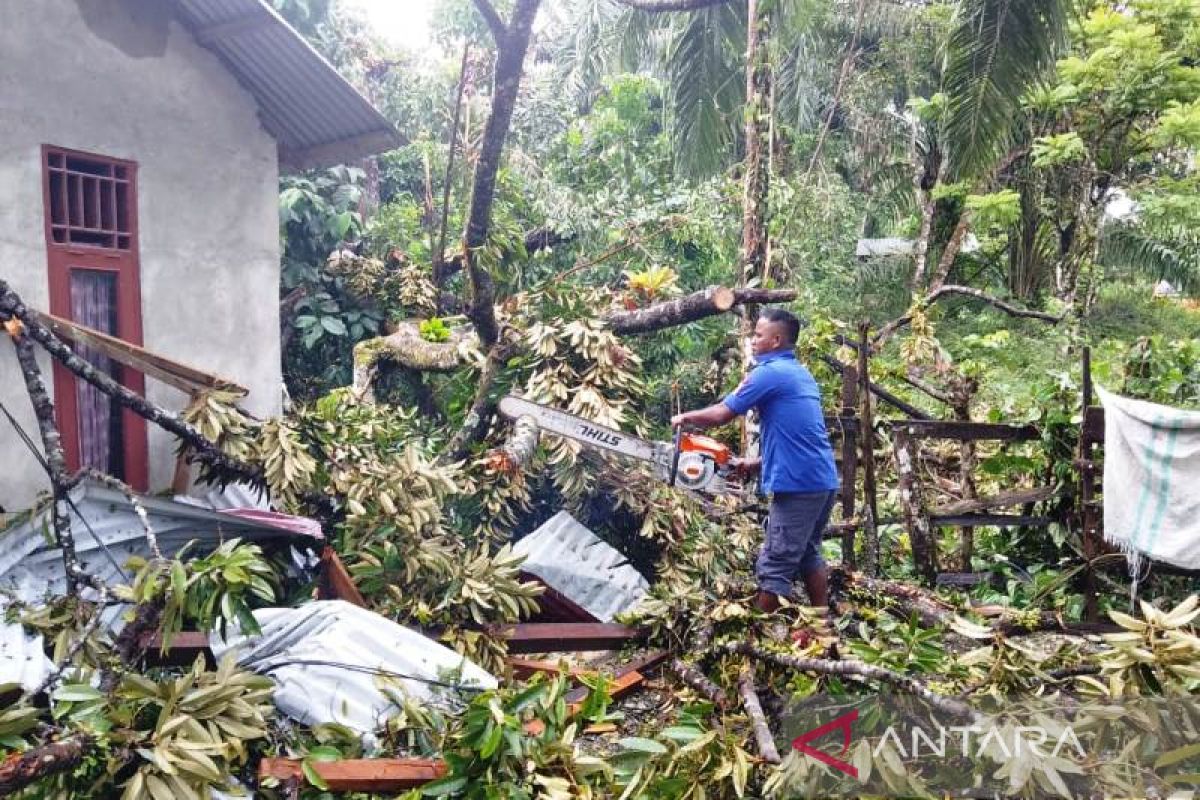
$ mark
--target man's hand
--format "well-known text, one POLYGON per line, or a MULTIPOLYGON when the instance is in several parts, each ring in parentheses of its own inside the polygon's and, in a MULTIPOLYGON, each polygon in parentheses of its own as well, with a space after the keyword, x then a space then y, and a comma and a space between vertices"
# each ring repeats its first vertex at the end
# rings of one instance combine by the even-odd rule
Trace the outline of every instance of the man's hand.
POLYGON ((686 424, 687 424, 687 418, 690 412, 673 415, 670 422, 672 428, 679 428, 686 424))
POLYGON ((730 465, 734 473, 738 476, 744 478, 748 478, 761 471, 761 459, 757 458, 747 458, 735 457, 730 460, 730 465))

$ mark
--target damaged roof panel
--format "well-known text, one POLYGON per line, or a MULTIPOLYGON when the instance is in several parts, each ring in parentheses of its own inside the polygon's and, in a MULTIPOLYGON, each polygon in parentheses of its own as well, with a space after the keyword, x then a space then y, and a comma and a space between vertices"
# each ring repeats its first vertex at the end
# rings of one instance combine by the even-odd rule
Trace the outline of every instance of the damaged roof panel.
POLYGON ((520 569, 536 577, 602 622, 611 622, 616 614, 632 609, 647 593, 649 585, 645 578, 630 565, 626 557, 576 520, 566 510, 560 512, 514 545, 514 551, 528 557, 520 569))
MULTIPOLYGON (((92 481, 84 481, 69 494, 74 507, 68 509, 81 568, 108 584, 127 583, 131 578, 124 566, 130 557, 152 555, 141 523, 129 500, 122 493, 92 481)), ((222 542, 235 537, 254 542, 285 539, 317 543, 321 537, 316 529, 308 536, 251 518, 207 510, 163 498, 139 497, 164 556, 172 556, 190 541, 199 540, 198 554, 214 549, 222 542)), ((67 589, 61 554, 50 538, 50 505, 47 501, 27 514, 23 514, 0 533, 0 590, 10 590, 25 602, 36 602, 44 597, 65 594, 67 589)))

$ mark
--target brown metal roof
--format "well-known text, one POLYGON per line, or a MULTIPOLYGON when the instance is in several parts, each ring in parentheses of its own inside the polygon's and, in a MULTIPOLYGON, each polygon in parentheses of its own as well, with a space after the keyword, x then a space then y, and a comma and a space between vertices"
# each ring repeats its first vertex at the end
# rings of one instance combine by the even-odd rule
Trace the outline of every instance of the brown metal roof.
POLYGON ((390 122, 263 0, 175 0, 182 18, 200 44, 213 51, 256 99, 264 126, 278 141, 281 167, 295 170, 349 162, 402 145, 403 139, 390 122))

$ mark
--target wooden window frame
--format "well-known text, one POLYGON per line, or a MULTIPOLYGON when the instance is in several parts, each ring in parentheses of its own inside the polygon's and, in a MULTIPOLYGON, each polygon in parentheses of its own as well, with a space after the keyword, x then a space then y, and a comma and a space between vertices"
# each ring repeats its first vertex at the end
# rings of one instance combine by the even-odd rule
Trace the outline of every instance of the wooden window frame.
MULTIPOLYGON (((44 234, 47 250, 50 314, 71 320, 70 278, 73 269, 92 270, 113 274, 117 287, 117 337, 138 347, 143 344, 140 284, 137 185, 137 162, 46 144, 41 149, 44 234), (55 242, 52 223, 49 157, 60 154, 124 168, 127 182, 128 248, 55 242)), ((75 376, 57 362, 53 366, 56 418, 70 471, 80 468, 80 441, 75 376)), ((145 420, 128 409, 121 407, 124 480, 138 491, 148 491, 148 446, 145 420)), ((117 365, 121 384, 139 395, 145 395, 145 378, 141 372, 117 365)))

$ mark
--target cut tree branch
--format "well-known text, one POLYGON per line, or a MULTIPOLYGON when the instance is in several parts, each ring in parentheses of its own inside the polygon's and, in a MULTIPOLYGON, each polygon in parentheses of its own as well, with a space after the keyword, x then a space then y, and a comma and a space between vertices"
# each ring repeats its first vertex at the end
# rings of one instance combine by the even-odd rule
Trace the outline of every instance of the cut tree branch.
POLYGON ((31 338, 44 348, 68 370, 133 412, 173 434, 193 448, 195 460, 207 464, 217 472, 232 477, 239 477, 255 486, 264 486, 263 475, 260 469, 228 456, 196 429, 173 413, 151 403, 92 366, 89 362, 77 355, 44 325, 38 319, 4 280, 0 278, 0 319, 13 318, 20 320, 31 338))
POLYGON ((622 335, 647 333, 700 320, 727 312, 736 305, 780 303, 794 300, 797 294, 795 290, 736 289, 715 286, 668 301, 655 304, 643 309, 615 312, 605 315, 602 319, 613 332, 622 335))
POLYGON ((739 681, 739 693, 743 702, 743 706, 751 720, 760 757, 767 763, 779 764, 781 760, 768 723, 761 706, 753 678, 753 668, 747 664, 742 670, 739 681))
POLYGON ((460 427, 439 458, 439 463, 446 464, 462 460, 467 454, 472 443, 481 440, 486 433, 495 415, 498 403, 492 394, 493 387, 501 369, 512 353, 512 344, 501 341, 491 347, 478 378, 476 394, 471 406, 460 427))
MULTIPOLYGON (((1054 325, 1062 321, 1063 317, 1058 317, 1045 313, 1019 307, 974 288, 956 285, 944 285, 924 297, 918 304, 921 308, 926 308, 945 296, 958 295, 976 298, 1014 317, 1037 319, 1054 325)), ((876 334, 872 342, 873 349, 877 349, 897 331, 912 322, 911 312, 884 325, 876 334)))
POLYGON ((479 344, 475 334, 467 327, 454 328, 447 342, 432 342, 422 338, 418 322, 406 321, 397 324, 397 330, 391 334, 361 342, 354 347, 352 397, 371 405, 375 402, 372 385, 381 362, 393 362, 411 370, 437 372, 450 372, 468 362, 468 354, 479 344))
POLYGON ((76 734, 55 742, 51 742, 26 751, 9 754, 0 765, 0 797, 13 796, 22 789, 45 777, 74 769, 82 762, 85 753, 91 743, 91 738, 82 734, 76 734))
POLYGON ((718 709, 724 711, 729 707, 729 698, 725 691, 708 677, 697 667, 676 658, 669 663, 669 669, 679 678, 681 682, 712 702, 718 709))

